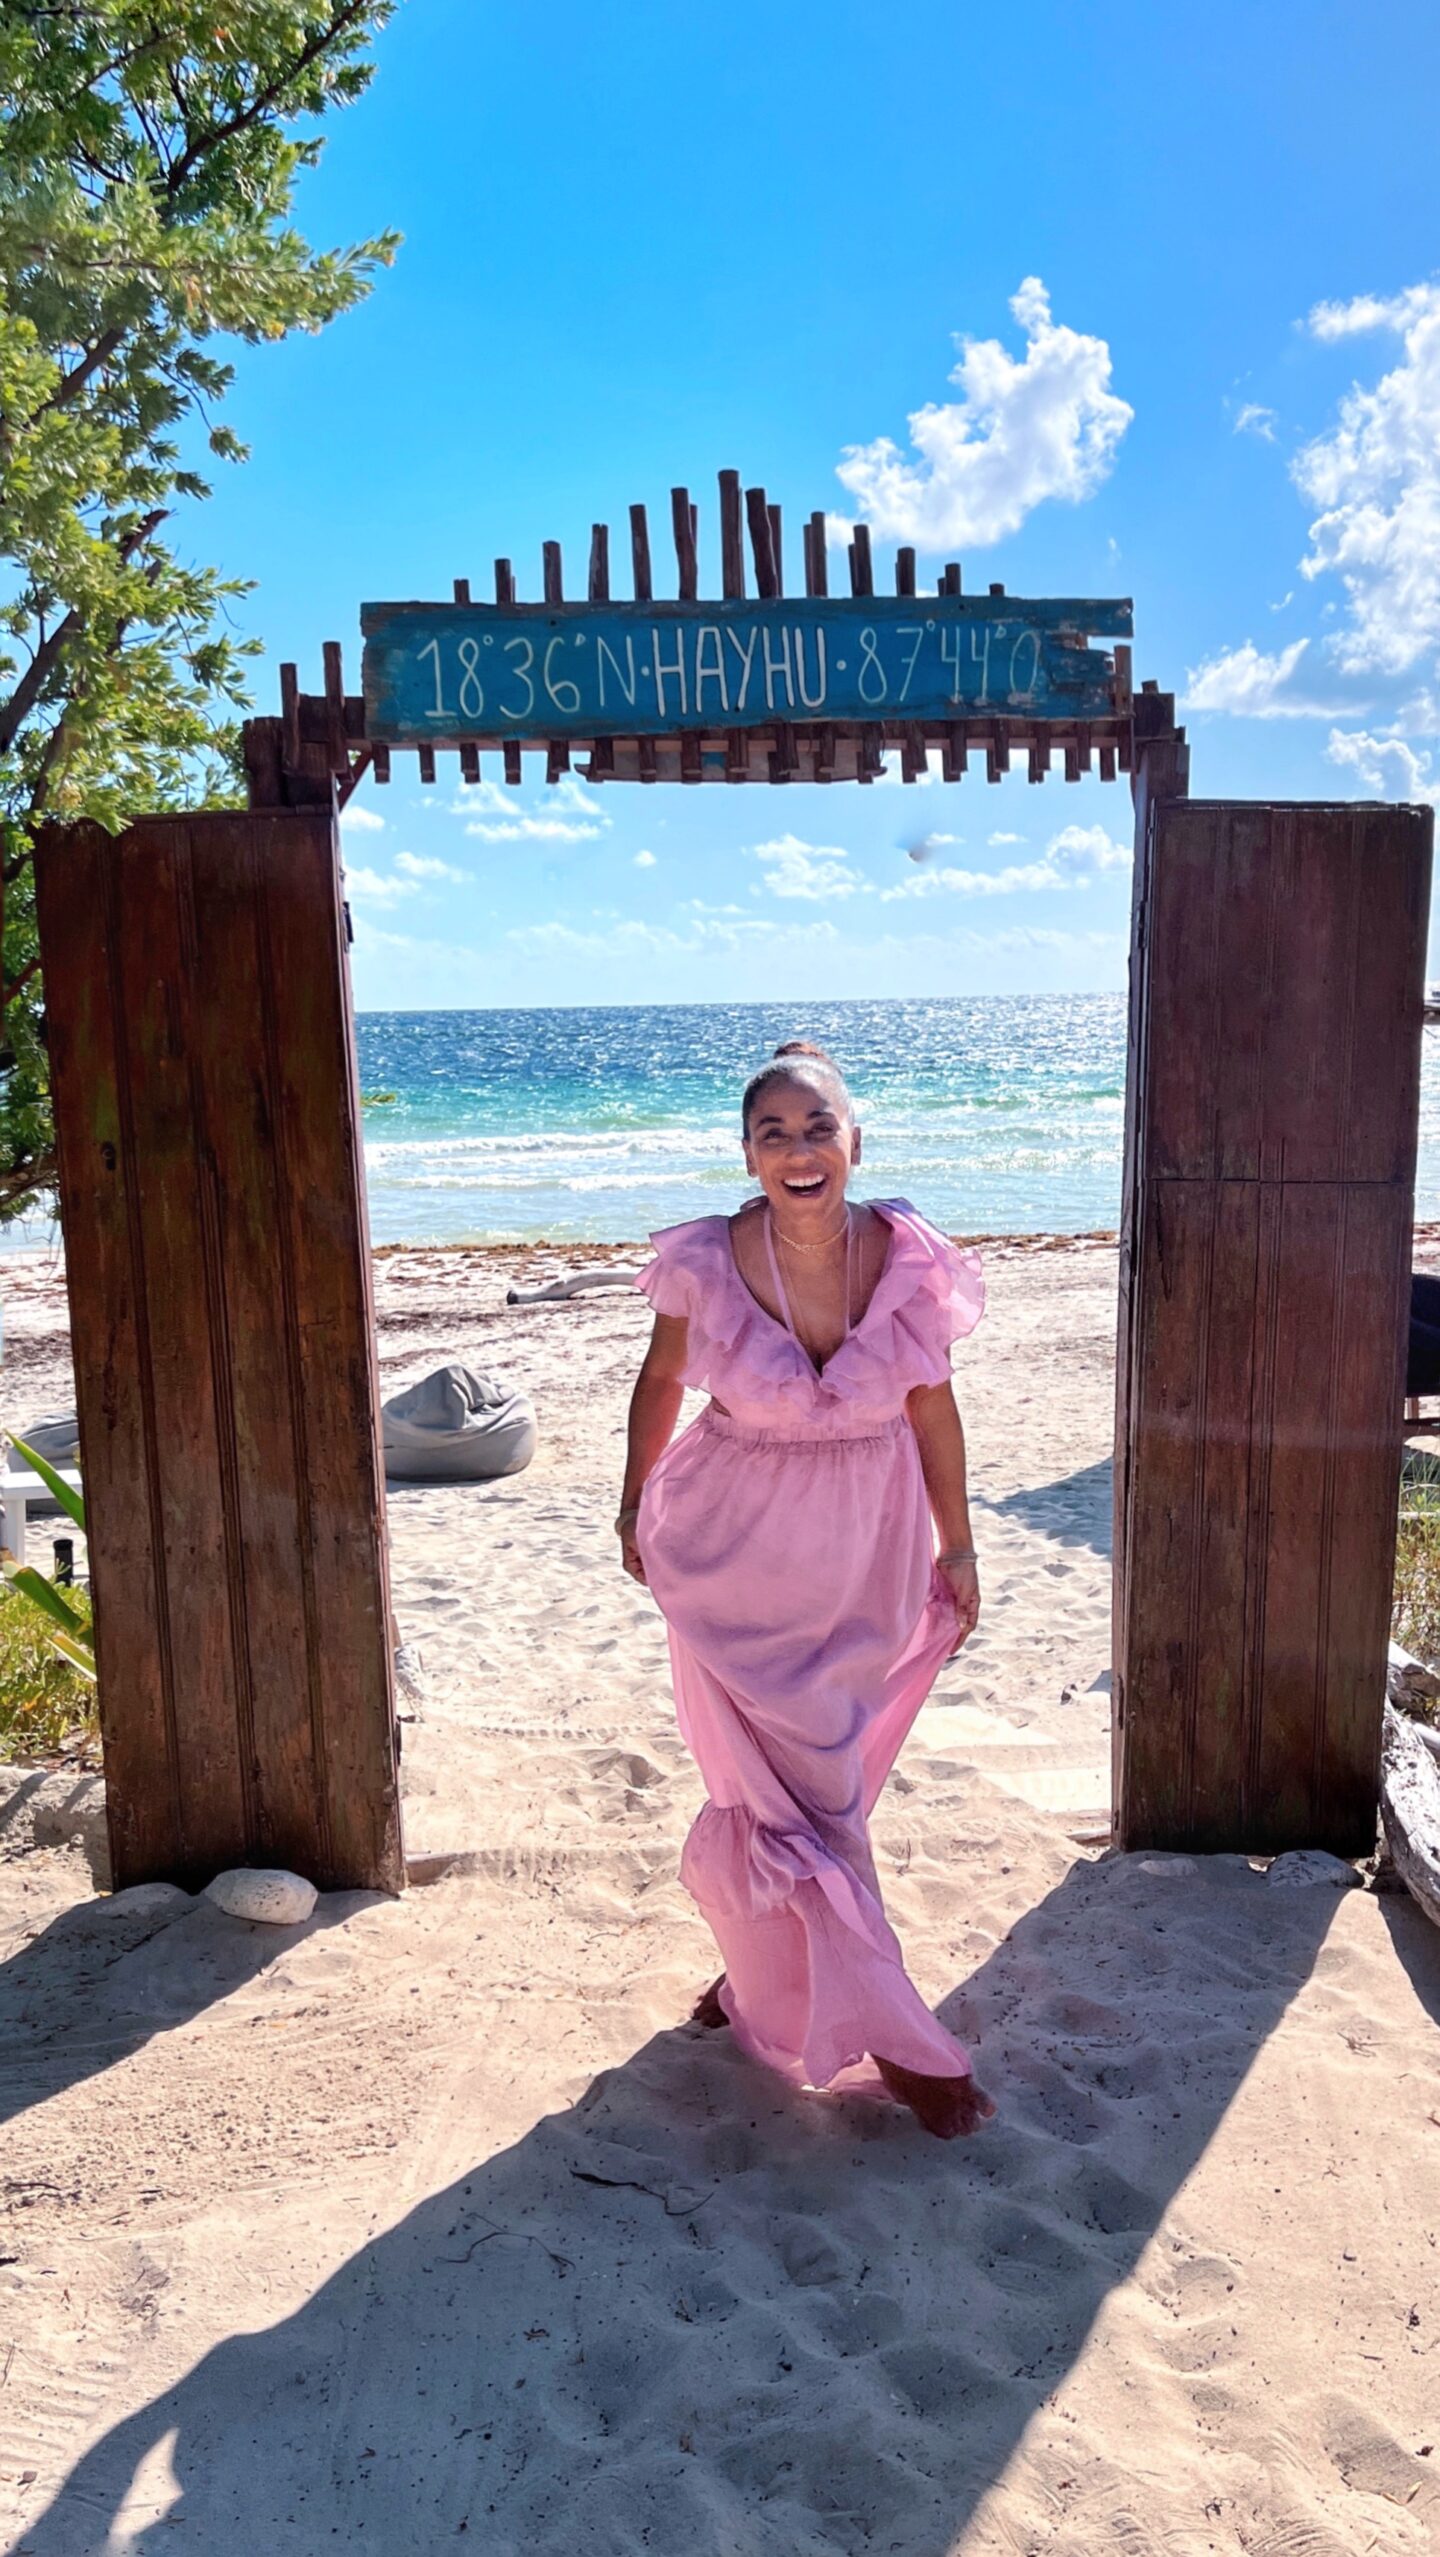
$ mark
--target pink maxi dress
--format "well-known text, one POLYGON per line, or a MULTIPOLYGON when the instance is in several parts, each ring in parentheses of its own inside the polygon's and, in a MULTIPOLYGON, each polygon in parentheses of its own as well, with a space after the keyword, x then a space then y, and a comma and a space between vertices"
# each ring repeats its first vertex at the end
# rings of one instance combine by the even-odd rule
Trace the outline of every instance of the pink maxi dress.
POLYGON ((969 2055, 932 2015, 909 1978, 882 1905, 867 1820, 908 1731, 957 1638, 954 1598, 939 1571, 917 1442, 903 1407, 911 1389, 950 1378, 950 1343, 972 1331, 985 1305, 978 1255, 955 1248, 904 1201, 875 1202, 891 1234, 883 1272, 864 1313, 820 1372, 795 1335, 766 1209, 763 1214, 781 1323, 760 1306, 739 1275, 725 1216, 706 1217, 653 1235, 655 1256, 636 1281, 657 1311, 688 1322, 686 1381, 717 1398, 667 1448, 643 1489, 636 1535, 649 1586, 668 1623, 679 1725, 709 1794, 686 1842, 680 1873, 715 1934, 727 1972, 721 2000, 741 2047, 797 2084, 821 2088, 868 2053, 931 2076, 968 2074, 969 2055))

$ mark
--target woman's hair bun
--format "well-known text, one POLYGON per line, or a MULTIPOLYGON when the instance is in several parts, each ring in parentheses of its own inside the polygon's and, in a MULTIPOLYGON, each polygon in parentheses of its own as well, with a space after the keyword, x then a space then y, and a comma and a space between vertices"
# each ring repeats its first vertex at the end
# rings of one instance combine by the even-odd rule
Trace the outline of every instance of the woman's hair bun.
POLYGON ((770 1060, 749 1079, 742 1098, 742 1126, 748 1137, 751 1118, 760 1095, 772 1085, 789 1080, 805 1081, 802 1066, 806 1060, 829 1081, 835 1101, 846 1116, 854 1116, 843 1072, 826 1051, 816 1043, 805 1039, 794 1039, 782 1043, 773 1050, 770 1060))

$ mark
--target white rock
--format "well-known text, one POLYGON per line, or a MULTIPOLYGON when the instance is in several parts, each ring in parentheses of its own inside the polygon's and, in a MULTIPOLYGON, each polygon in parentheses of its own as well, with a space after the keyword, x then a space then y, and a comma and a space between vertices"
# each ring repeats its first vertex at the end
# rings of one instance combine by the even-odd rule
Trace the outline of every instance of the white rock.
POLYGON ((221 1873, 207 1887, 204 1896, 227 1914, 237 1919, 286 1926, 301 1923, 312 1914, 318 1895, 312 1883, 286 1870, 240 1868, 221 1873))
POLYGON ((1197 1860, 1184 1854, 1177 1853, 1138 1858, 1138 1869, 1148 1875, 1163 1876, 1184 1876, 1194 1874, 1198 1869, 1197 1860))
POLYGON ((178 1886, 161 1882, 154 1882, 129 1887, 109 1896, 109 1908, 143 1916, 152 1914, 158 1917, 170 1913, 178 1914, 181 1909, 191 1905, 191 1895, 178 1886))
POLYGON ((398 1701, 413 1717, 422 1714, 428 1698, 428 1683, 421 1654, 416 1646, 406 1640, 396 1646, 394 1654, 394 1674, 398 1701))
POLYGON ((1290 1888, 1321 1886, 1343 1888, 1357 1885, 1360 1878, 1351 1865, 1327 1851, 1312 1849, 1286 1852, 1276 1857, 1269 1866, 1266 1878, 1271 1885, 1290 1888))

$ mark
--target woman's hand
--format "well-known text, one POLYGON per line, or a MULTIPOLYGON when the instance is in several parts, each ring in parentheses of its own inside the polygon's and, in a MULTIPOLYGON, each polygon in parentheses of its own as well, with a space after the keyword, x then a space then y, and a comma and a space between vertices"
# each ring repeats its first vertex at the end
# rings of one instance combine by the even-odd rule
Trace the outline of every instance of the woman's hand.
POLYGON ((937 1558, 937 1569, 951 1591, 955 1606, 957 1622, 957 1638, 950 1656, 955 1657, 976 1627, 980 1609, 980 1595, 977 1563, 975 1555, 942 1555, 937 1558))
POLYGON ((622 1569, 641 1586, 646 1586, 646 1577, 636 1538, 638 1512, 632 1509, 622 1511, 615 1522, 617 1534, 620 1540, 622 1569))

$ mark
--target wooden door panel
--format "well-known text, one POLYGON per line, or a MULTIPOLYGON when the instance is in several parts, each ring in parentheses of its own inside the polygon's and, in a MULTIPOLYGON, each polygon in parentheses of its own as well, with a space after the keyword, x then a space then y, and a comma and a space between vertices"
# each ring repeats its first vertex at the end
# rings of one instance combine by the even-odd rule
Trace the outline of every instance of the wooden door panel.
POLYGON ((1261 1851, 1318 1843, 1352 1854, 1372 1844, 1394 1545, 1432 824, 1430 811, 1373 807, 1257 807, 1165 801, 1152 808, 1140 860, 1131 995, 1133 1092, 1128 1107, 1121 1302, 1115 1641, 1117 1833, 1125 1844, 1261 1851))
POLYGON ((224 1863, 286 1862, 325 1887, 401 1885, 381 1463, 353 1039, 333 818, 319 811, 147 819, 116 839, 89 825, 48 832, 37 868, 115 1880, 204 1880, 224 1863))

